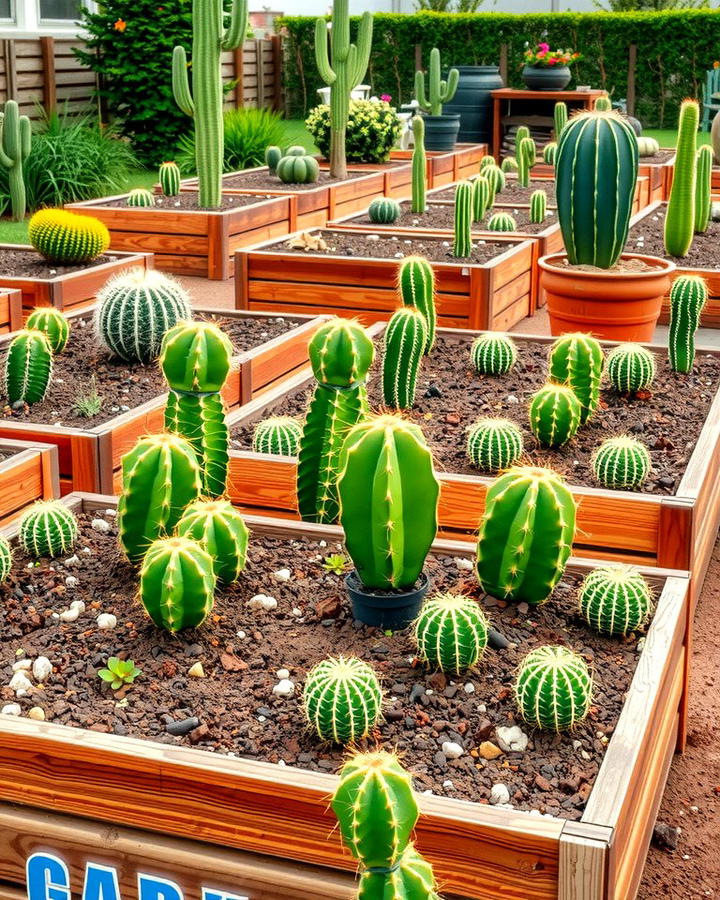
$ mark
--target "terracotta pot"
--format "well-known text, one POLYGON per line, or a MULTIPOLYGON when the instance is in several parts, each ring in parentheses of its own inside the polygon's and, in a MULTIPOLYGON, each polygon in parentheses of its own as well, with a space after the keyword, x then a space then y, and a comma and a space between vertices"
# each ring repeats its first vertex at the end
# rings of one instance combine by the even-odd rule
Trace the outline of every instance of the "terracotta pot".
POLYGON ((580 331, 593 334, 597 338, 618 341, 651 342, 660 313, 663 299, 670 287, 670 275, 676 268, 674 263, 660 258, 635 254, 622 254, 622 260, 638 259, 658 268, 646 271, 620 273, 609 271, 585 271, 557 264, 566 258, 563 252, 542 257, 538 263, 540 270, 540 289, 546 292, 551 331, 553 336, 580 331))

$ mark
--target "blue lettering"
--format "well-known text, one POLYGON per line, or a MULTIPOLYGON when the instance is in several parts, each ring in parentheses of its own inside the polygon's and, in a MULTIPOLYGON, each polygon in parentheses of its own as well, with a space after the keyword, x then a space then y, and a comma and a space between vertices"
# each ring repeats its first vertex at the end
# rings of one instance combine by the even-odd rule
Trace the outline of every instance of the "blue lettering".
POLYGON ((83 889, 82 900, 120 900, 120 894, 116 869, 93 863, 87 863, 83 889))
POLYGON ((27 859, 26 873, 28 900, 71 900, 69 872, 65 863, 60 859, 48 853, 39 852, 32 855, 27 859))
POLYGON ((174 882, 156 876, 152 876, 138 873, 138 894, 139 900, 184 900, 182 892, 179 886, 174 882))

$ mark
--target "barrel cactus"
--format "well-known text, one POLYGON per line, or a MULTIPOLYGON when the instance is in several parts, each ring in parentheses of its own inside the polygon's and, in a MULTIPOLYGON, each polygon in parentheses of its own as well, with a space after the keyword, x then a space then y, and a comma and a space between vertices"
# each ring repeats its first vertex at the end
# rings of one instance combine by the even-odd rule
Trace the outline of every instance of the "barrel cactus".
POLYGON ((426 258, 411 256, 403 260, 399 268, 399 289, 401 298, 404 305, 417 308, 424 316, 427 328, 427 335, 424 353, 428 354, 434 346, 437 326, 437 315, 435 303, 435 280, 433 268, 426 258))
POLYGON ((647 157, 652 156, 659 152, 660 148, 658 141, 653 138, 640 136, 642 137, 638 137, 638 148, 640 157, 647 157))
POLYGON ((594 102, 594 109, 598 111, 610 111, 612 108, 612 102, 608 96, 598 96, 594 102))
POLYGON ((498 418, 485 418, 477 421, 468 429, 467 453, 472 465, 482 471, 495 473, 516 464, 523 453, 523 440, 522 433, 518 426, 510 420, 498 418))
POLYGON ((530 209, 529 216, 531 224, 542 224, 546 218, 547 212, 547 195, 545 191, 540 189, 533 192, 530 198, 530 209))
POLYGON ((590 627, 601 634, 625 636, 642 628, 646 623, 653 609, 653 600, 650 586, 638 569, 629 565, 610 563, 592 570, 584 579, 578 593, 579 611, 590 627))
POLYGON ((697 150, 696 165, 696 175, 694 229, 695 233, 703 233, 707 231, 710 219, 712 202, 712 175, 713 155, 712 148, 708 145, 703 145, 697 150))
POLYGON ((61 312, 52 307, 37 307, 29 315, 26 324, 27 329, 40 331, 45 334, 50 344, 53 353, 60 353, 65 349, 70 335, 70 324, 68 318, 61 312))
POLYGON ((493 214, 489 219, 487 223, 488 230, 498 232, 513 232, 517 230, 517 224, 515 219, 510 213, 499 211, 493 214))
POLYGON ((688 99, 682 102, 680 109, 676 155, 673 179, 665 217, 664 237, 666 254, 670 256, 683 257, 687 255, 693 240, 695 221, 696 163, 696 148, 699 117, 699 107, 697 101, 688 99))
POLYGON ((625 393, 634 393, 648 390, 655 377, 656 369, 654 353, 641 345, 633 343, 624 343, 615 347, 607 354, 606 367, 609 380, 617 391, 625 393))
POLYGON ((401 214, 401 208, 398 202, 394 199, 382 197, 378 197, 373 200, 368 209, 368 214, 370 221, 376 224, 391 224, 397 221, 401 214))
POLYGON ((317 182, 320 172, 318 162, 313 156, 286 156, 281 159, 277 166, 276 175, 283 183, 290 184, 305 184, 317 182))
POLYGON ((13 556, 11 547, 6 538, 0 536, 0 584, 4 583, 7 579, 11 571, 13 556))
POLYGON ((486 168, 491 167, 497 166, 497 162, 492 155, 486 155, 481 158, 479 165, 479 172, 482 176, 482 174, 486 168))
POLYGON ((416 387, 420 364, 427 341, 427 325, 423 314, 419 309, 409 306, 402 306, 396 311, 388 322, 384 335, 384 350, 382 372, 383 401, 386 406, 397 409, 411 409, 414 403, 416 387))
POLYGON ((80 265, 94 260, 106 251, 110 245, 110 235, 106 226, 99 220, 93 217, 82 215, 59 209, 42 209, 35 213, 28 224, 29 241, 37 252, 50 263, 56 265, 80 265))
POLYGON ((9 344, 5 361, 5 390, 8 403, 23 402, 29 404, 39 403, 44 399, 48 389, 53 369, 53 351, 49 340, 44 332, 32 329, 24 329, 16 333, 9 344))
POLYGON ((584 424, 597 410, 600 400, 600 390, 604 361, 604 355, 600 343, 588 334, 579 333, 561 335, 553 344, 549 354, 549 373, 551 380, 570 387, 581 404, 581 412, 580 425, 584 424))
POLYGON ((132 190, 131 190, 126 199, 127 206, 137 208, 149 208, 155 206, 155 199, 154 194, 150 190, 143 188, 137 188, 132 190))
POLYGON ((177 164, 172 161, 162 162, 159 168, 159 180, 162 194, 167 197, 177 197, 180 193, 180 170, 177 164))
POLYGON ((26 554, 35 558, 46 556, 55 557, 68 553, 75 543, 78 533, 78 523, 73 513, 59 500, 36 501, 21 517, 18 530, 18 538, 20 545, 26 554))
POLYGON ((434 668, 456 675, 475 665, 482 655, 487 645, 489 625, 486 616, 475 599, 464 595, 447 593, 434 596, 425 602, 414 627, 414 635, 420 659, 434 668))
POLYGON ((691 372, 695 357, 695 334, 700 324, 701 315, 708 298, 708 289, 706 281, 701 276, 689 275, 681 275, 674 280, 670 292, 670 321, 668 345, 670 366, 673 371, 685 373, 691 372))
POLYGON ((156 626, 175 633, 185 628, 193 628, 202 624, 212 609, 216 584, 213 560, 209 553, 197 541, 184 537, 170 537, 157 539, 150 546, 144 556, 140 573, 140 599, 146 611, 156 626))
POLYGON ((278 416, 263 420, 256 425, 253 434, 253 451, 261 453, 288 456, 296 456, 298 452, 302 433, 302 425, 297 419, 287 416, 278 416))
POLYGON ((592 458, 592 467, 595 478, 605 487, 620 489, 636 488, 642 485, 648 477, 651 465, 651 459, 647 447, 640 441, 631 437, 622 436, 605 440, 595 452, 592 458))
POLYGON ((490 196, 491 192, 488 180, 481 176, 473 181, 473 210, 472 214, 473 222, 480 222, 484 217, 490 205, 490 196))
POLYGON ((321 739, 341 744, 355 742, 367 736, 377 724, 381 716, 382 692, 377 676, 372 666, 356 657, 327 658, 315 665, 307 674, 303 694, 303 705, 306 718, 321 739))
POLYGON ((496 195, 506 188, 506 178, 505 174, 500 167, 495 165, 486 167, 483 171, 483 175, 490 185, 493 202, 496 195))
POLYGON ((226 500, 197 500, 190 504, 183 513, 177 525, 177 535, 198 542, 213 560, 214 570, 218 583, 225 585, 236 581, 244 569, 246 564, 249 536, 249 531, 240 513, 226 500))
POLYGON ((584 659, 565 646, 542 646, 531 651, 520 663, 514 688, 516 703, 522 718, 529 724, 558 732, 571 728, 579 723, 586 717, 592 700, 593 680, 584 659))
POLYGON ((473 184, 467 180, 458 184, 455 191, 454 224, 454 231, 453 256, 457 258, 465 258, 470 256, 472 252, 472 240, 471 236, 473 213, 473 184))
POLYGON ((510 371, 517 361, 517 351, 515 343, 508 334, 487 332, 475 339, 471 348, 471 358, 473 366, 479 374, 498 376, 506 374, 510 371))
POLYGON ((580 425, 583 406, 571 388, 565 385, 550 383, 543 387, 532 396, 529 409, 529 421, 532 432, 541 445, 551 448, 561 447, 575 436, 580 425))
POLYGON ((265 149, 264 159, 269 171, 269 174, 274 175, 276 174, 277 166, 283 156, 280 146, 271 145, 265 149))

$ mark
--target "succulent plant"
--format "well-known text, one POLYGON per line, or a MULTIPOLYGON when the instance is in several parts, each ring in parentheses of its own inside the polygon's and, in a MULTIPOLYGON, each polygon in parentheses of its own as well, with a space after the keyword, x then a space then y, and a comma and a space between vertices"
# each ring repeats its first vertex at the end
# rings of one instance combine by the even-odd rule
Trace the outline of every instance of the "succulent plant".
POLYGON ((571 728, 581 722, 587 715, 592 698, 593 682, 586 663, 581 657, 568 648, 560 646, 543 646, 530 651, 520 664, 514 688, 517 706, 524 720, 529 724, 558 732, 571 728))
POLYGON ((594 109, 598 111, 608 111, 612 110, 612 102, 608 96, 599 96, 595 98, 594 105, 594 109))
POLYGON ((587 333, 572 333, 563 335, 554 341, 549 354, 549 373, 551 380, 570 387, 581 404, 580 425, 584 424, 595 412, 599 405, 604 356, 601 344, 587 333))
POLYGON ((473 210, 472 214, 473 222, 480 222, 484 217, 490 205, 490 197, 491 191, 490 186, 486 178, 480 176, 473 181, 473 210))
POLYGON ((708 298, 708 285, 701 276, 689 275, 681 275, 674 280, 670 292, 670 321, 668 345, 670 366, 673 371, 685 373, 691 372, 695 356, 695 334, 700 324, 701 315, 708 298))
POLYGON ((299 449, 302 432, 302 424, 294 418, 287 416, 278 416, 263 420, 256 424, 253 435, 253 451, 261 453, 288 456, 296 456, 299 449))
POLYGON ((665 216, 664 238, 666 254, 676 257, 685 257, 691 246, 694 234, 695 218, 696 166, 696 145, 699 120, 699 107, 697 101, 688 99, 682 102, 680 110, 674 173, 665 216))
POLYGON ((9 543, 4 537, 0 536, 0 584, 6 581, 11 571, 13 555, 11 547, 9 543))
POLYGON ((443 104, 452 100, 456 92, 459 80, 459 71, 454 68, 449 69, 447 81, 441 79, 441 64, 440 51, 436 48, 432 48, 430 56, 430 61, 428 73, 428 90, 426 95, 425 84, 425 76, 421 70, 417 70, 415 74, 415 97, 421 109, 434 116, 441 116, 443 104))
POLYGON ((486 332, 474 340, 471 349, 471 357, 472 363, 478 373, 484 375, 500 376, 508 373, 517 362, 517 351, 515 343, 509 335, 501 333, 486 332))
POLYGON ((465 258, 470 256, 472 252, 472 241, 471 236, 473 212, 473 184, 467 180, 458 184, 455 191, 454 224, 454 231, 453 256, 457 258, 465 258))
POLYGON ((497 211, 489 219, 487 223, 488 230, 498 232, 513 232, 517 230, 517 223, 513 216, 509 213, 502 211, 497 211))
POLYGON ((654 380, 656 371, 654 354, 640 344, 632 343, 623 343, 613 348, 608 354, 606 360, 606 368, 609 380, 616 390, 625 393, 633 393, 648 389, 654 380))
POLYGON ((554 109, 554 127, 555 141, 558 141, 568 121, 568 112, 567 103, 560 101, 555 104, 554 109))
POLYGON ((425 602, 414 626, 414 633, 420 659, 436 669, 456 675, 475 665, 484 652, 488 637, 488 620, 477 602, 471 597, 458 594, 445 593, 434 596, 425 602))
POLYGON ((437 885, 432 866, 411 844, 406 848, 392 872, 387 873, 384 869, 363 871, 361 875, 358 896, 358 900, 385 900, 388 896, 403 900, 407 898, 417 898, 417 900, 441 900, 436 891, 437 885))
POLYGON ((426 156, 424 140, 425 129, 423 117, 417 115, 412 118, 412 126, 414 142, 412 157, 411 206, 411 213, 422 214, 426 212, 426 181, 427 177, 426 164, 426 156))
POLYGON ((9 98, 5 103, 3 112, 0 112, 0 165, 8 170, 8 190, 12 215, 14 220, 21 221, 25 218, 26 208, 26 191, 23 172, 24 164, 30 153, 32 138, 31 124, 28 117, 20 114, 18 102, 9 98))
POLYGON ((213 559, 199 542, 185 537, 169 537, 155 540, 144 555, 140 575, 140 599, 146 611, 156 626, 175 634, 182 629, 201 625, 212 609, 216 584, 213 559))
POLYGON ((307 155, 306 149, 301 145, 291 145, 286 151, 285 156, 303 156, 307 155))
POLYGON ((340 657, 323 659, 307 673, 303 694, 303 704, 306 717, 321 739, 342 744, 354 742, 366 737, 376 725, 381 717, 382 691, 376 674, 372 666, 356 657, 340 657))
POLYGON ((506 179, 505 174, 499 166, 488 166, 483 171, 483 175, 489 183, 491 187, 493 201, 494 203, 495 196, 505 188, 506 184, 506 179))
POLYGON ((578 594, 579 611, 590 627, 601 634, 625 636, 644 627, 653 609, 653 599, 649 584, 637 568, 629 565, 610 563, 594 569, 584 578, 578 594))
POLYGON ((384 333, 384 350, 382 371, 383 401, 386 406, 396 409, 410 409, 414 405, 416 386, 420 365, 427 339, 427 327, 424 315, 417 308, 409 306, 401 306, 390 319, 384 333))
POLYGON ((35 558, 46 556, 55 557, 68 552, 74 545, 78 532, 77 520, 72 512, 59 500, 50 500, 46 501, 36 501, 22 516, 19 523, 18 536, 19 543, 26 554, 35 558))
POLYGON ((427 337, 424 353, 428 355, 434 346, 437 326, 437 314, 435 304, 435 280, 433 268, 426 258, 414 256, 405 258, 399 266, 399 288, 402 301, 404 305, 417 308, 424 316, 427 328, 427 337))
POLYGON ((554 166, 556 161, 558 146, 556 142, 548 142, 543 149, 543 161, 545 164, 554 166))
POLYGON ((26 329, 16 332, 9 345, 5 361, 5 390, 9 404, 20 402, 31 404, 41 402, 47 393, 53 369, 53 351, 49 340, 44 332, 32 329, 26 329))
POLYGON ((529 409, 529 421, 531 429, 539 443, 545 447, 554 448, 562 446, 574 437, 581 423, 582 405, 570 386, 548 383, 532 396, 529 409))
POLYGON ((507 173, 516 172, 518 169, 518 161, 516 157, 512 156, 506 156, 502 161, 500 166, 503 172, 507 174, 507 173))
POLYGON ((592 467, 595 478, 605 487, 623 489, 639 487, 647 478, 651 464, 650 454, 645 444, 632 437, 621 436, 605 440, 595 452, 592 459, 592 467))
POLYGON ((523 442, 522 433, 517 425, 510 420, 499 418, 482 418, 468 428, 467 453, 472 465, 483 471, 494 473, 505 469, 517 463, 523 452, 523 442))
POLYGON ((658 142, 655 138, 641 136, 637 138, 638 142, 639 156, 644 157, 652 156, 659 152, 660 147, 658 142))
POLYGON ((106 668, 100 669, 97 674, 100 679, 109 684, 112 690, 115 691, 127 685, 131 685, 142 673, 133 660, 124 660, 117 657, 110 657, 107 661, 106 668))
POLYGON ((493 155, 485 155, 480 159, 479 168, 479 173, 482 174, 487 167, 492 167, 497 166, 497 162, 493 155))
POLYGON ((698 148, 696 159, 696 177, 694 223, 694 230, 697 234, 706 232, 710 221, 712 199, 711 192, 713 157, 712 148, 708 145, 704 145, 698 148))
POLYGON ((269 171, 269 174, 274 175, 276 174, 277 166, 280 161, 283 157, 282 151, 278 146, 270 145, 265 149, 264 159, 269 171))
POLYGON ((218 583, 225 585, 236 581, 245 568, 249 538, 249 532, 241 515, 228 500, 197 500, 187 506, 177 525, 177 535, 198 542, 212 558, 218 583))
POLYGON ((401 208, 398 202, 394 199, 383 197, 378 197, 371 202, 368 211, 368 215, 372 223, 381 224, 392 224, 401 216, 401 208))
POLYGON ((75 265, 93 261, 108 249, 110 242, 110 235, 106 226, 99 220, 93 217, 82 215, 59 209, 42 209, 35 213, 28 224, 28 234, 30 242, 36 251, 51 264, 60 265, 75 265))
POLYGON ((522 140, 531 136, 530 130, 527 125, 521 125, 517 127, 515 134, 515 142, 516 148, 522 140))
POLYGON ((68 318, 60 311, 52 307, 36 307, 29 315, 26 324, 27 329, 40 331, 45 334, 50 344, 53 354, 62 352, 66 347, 70 333, 70 324, 68 318))
POLYGON ((529 214, 530 222, 534 224, 540 224, 544 222, 547 214, 547 195, 545 191, 540 189, 533 192, 530 198, 530 212, 529 214))
POLYGON ((167 197, 177 197, 180 193, 180 184, 181 180, 179 166, 172 161, 162 162, 159 168, 159 180, 162 194, 167 197))
POLYGON ((277 176, 283 183, 292 184, 302 184, 313 183, 318 180, 320 172, 319 165, 317 161, 314 157, 306 155, 307 156, 286 156, 281 159, 277 166, 276 172, 277 176))
POLYGON ((143 188, 135 188, 130 191, 126 201, 128 207, 136 207, 145 208, 154 207, 156 204, 154 194, 150 190, 143 188))
POLYGON ((535 142, 529 137, 524 137, 516 144, 517 160, 518 165, 517 172, 518 184, 524 187, 528 187, 530 182, 530 171, 535 161, 535 142))

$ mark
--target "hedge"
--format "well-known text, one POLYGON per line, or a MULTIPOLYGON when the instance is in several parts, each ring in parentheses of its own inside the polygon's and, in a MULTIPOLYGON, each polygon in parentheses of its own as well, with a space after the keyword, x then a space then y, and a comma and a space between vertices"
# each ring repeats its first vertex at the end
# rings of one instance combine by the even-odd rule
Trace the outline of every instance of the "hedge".
MULTIPOLYGON (((508 86, 521 87, 521 56, 525 42, 548 41, 552 46, 579 50, 585 58, 575 66, 575 82, 605 87, 614 99, 627 97, 629 46, 637 45, 635 72, 635 113, 647 127, 675 127, 678 106, 683 97, 701 97, 706 72, 720 54, 720 10, 699 9, 656 12, 503 14, 499 13, 454 14, 430 12, 411 14, 375 14, 373 46, 367 79, 376 94, 390 93, 395 105, 412 99, 416 44, 421 46, 424 65, 432 47, 439 47, 445 65, 498 64, 501 44, 507 47, 508 86)), ((324 85, 315 65, 313 41, 314 17, 284 17, 277 20, 277 29, 285 36, 283 76, 287 115, 294 117, 303 116, 317 103, 316 89, 324 85)))

